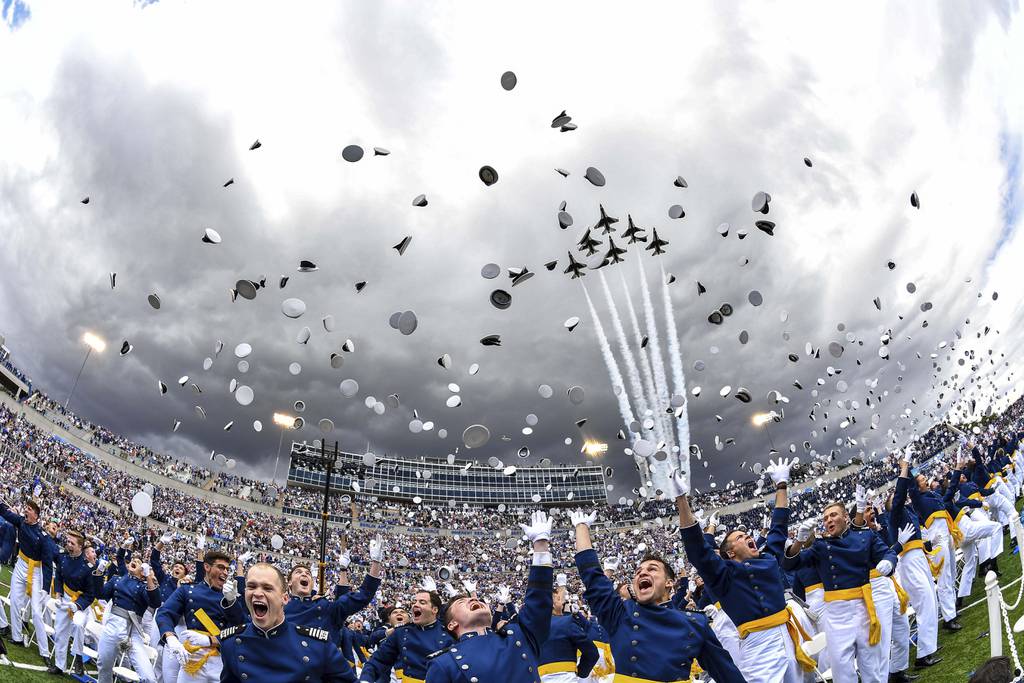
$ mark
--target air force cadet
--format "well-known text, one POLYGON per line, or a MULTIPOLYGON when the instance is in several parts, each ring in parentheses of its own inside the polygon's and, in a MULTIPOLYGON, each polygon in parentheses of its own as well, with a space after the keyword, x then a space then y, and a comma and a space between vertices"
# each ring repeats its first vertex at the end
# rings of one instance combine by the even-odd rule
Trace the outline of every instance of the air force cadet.
POLYGON ((147 609, 159 607, 159 594, 156 580, 149 566, 144 564, 136 556, 126 566, 126 574, 112 578, 104 584, 102 572, 98 569, 93 572, 94 592, 99 599, 110 601, 98 646, 99 668, 98 683, 113 683, 113 667, 118 664, 119 656, 123 651, 128 655, 132 668, 143 683, 155 683, 156 679, 152 663, 145 649, 144 634, 142 619, 147 609))

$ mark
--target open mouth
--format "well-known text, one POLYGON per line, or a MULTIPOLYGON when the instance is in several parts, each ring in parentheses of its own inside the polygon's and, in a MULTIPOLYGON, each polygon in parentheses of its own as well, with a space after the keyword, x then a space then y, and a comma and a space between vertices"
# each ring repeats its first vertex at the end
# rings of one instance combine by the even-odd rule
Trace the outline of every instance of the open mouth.
POLYGON ((647 590, 653 588, 653 583, 651 579, 644 577, 637 580, 638 589, 642 591, 647 590))
POLYGON ((261 599, 253 599, 251 607, 254 617, 261 620, 266 617, 269 608, 266 602, 261 599))
POLYGON ((418 607, 414 607, 412 611, 412 612, 414 618, 418 618, 420 617, 422 613, 422 609, 418 607))
POLYGON ((479 602, 471 602, 469 606, 469 611, 476 611, 482 609, 486 609, 486 607, 483 603, 479 602))
POLYGON ((308 579, 303 578, 302 580, 301 578, 299 584, 302 589, 308 589, 310 586, 310 580, 308 579))
POLYGON ((752 539, 748 539, 747 544, 748 548, 752 551, 757 551, 757 547, 755 541, 752 539))

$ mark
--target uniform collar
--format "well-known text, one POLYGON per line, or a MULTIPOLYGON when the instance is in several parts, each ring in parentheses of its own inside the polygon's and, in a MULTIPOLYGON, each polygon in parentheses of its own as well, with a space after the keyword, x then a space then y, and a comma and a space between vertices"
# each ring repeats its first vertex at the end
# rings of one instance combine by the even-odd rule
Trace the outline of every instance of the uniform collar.
POLYGON ((410 622, 409 625, 413 626, 419 630, 422 631, 432 630, 438 623, 438 620, 434 619, 436 620, 426 625, 421 625, 410 622))
POLYGON ((492 633, 491 629, 487 628, 484 634, 482 634, 475 632, 468 632, 461 635, 458 640, 461 641, 488 634, 492 633))
POLYGON ((260 627, 253 622, 252 623, 253 628, 256 635, 266 638, 274 637, 281 633, 287 622, 283 617, 282 621, 269 629, 265 630, 260 627))

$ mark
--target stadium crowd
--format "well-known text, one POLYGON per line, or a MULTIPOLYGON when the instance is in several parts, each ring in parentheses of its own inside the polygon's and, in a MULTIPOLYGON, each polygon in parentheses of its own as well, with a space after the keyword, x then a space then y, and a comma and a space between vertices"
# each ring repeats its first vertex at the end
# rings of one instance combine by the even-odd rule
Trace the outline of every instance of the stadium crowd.
MULTIPOLYGON (((207 492, 272 491, 268 483, 205 470, 133 444, 77 417, 37 394, 19 411, 0 405, 0 562, 13 563, 9 611, 0 610, 0 633, 20 642, 37 633, 34 643, 52 673, 94 671, 100 681, 112 681, 115 667, 130 667, 143 681, 300 680, 311 672, 330 681, 462 681, 462 671, 476 672, 476 681, 596 682, 615 671, 616 681, 674 681, 700 677, 721 681, 796 681, 829 668, 835 681, 910 680, 912 671, 936 664, 937 631, 958 629, 957 612, 977 576, 998 568, 1004 531, 1019 523, 1013 509, 1024 482, 1018 447, 1024 435, 1024 399, 995 419, 965 434, 940 425, 919 439, 865 463, 852 474, 822 482, 820 468, 802 467, 804 482, 795 481, 796 461, 780 456, 746 492, 747 499, 762 491, 768 500, 732 517, 711 512, 735 500, 732 490, 691 495, 685 477, 674 477, 663 501, 588 510, 417 506, 369 499, 345 500, 336 510, 354 521, 328 527, 327 590, 316 591, 319 524, 275 509, 256 511, 217 502, 207 492), (62 422, 91 433, 89 442, 154 474, 139 478, 35 425, 23 411, 58 412, 62 422), (299 667, 290 678, 264 660, 270 655, 250 637, 279 638, 277 656, 299 667), (153 508, 146 521, 133 513, 133 496, 147 491, 153 508), (906 605, 914 606, 917 636, 911 641, 906 605), (672 657, 662 657, 665 641, 682 643, 672 657), (955 546, 964 552, 958 586, 955 546), (818 632, 824 634, 825 648, 810 648, 818 632), (172 477, 186 487, 162 485, 161 478, 172 477)), ((282 496, 285 508, 317 509, 317 495, 289 487, 282 496)))

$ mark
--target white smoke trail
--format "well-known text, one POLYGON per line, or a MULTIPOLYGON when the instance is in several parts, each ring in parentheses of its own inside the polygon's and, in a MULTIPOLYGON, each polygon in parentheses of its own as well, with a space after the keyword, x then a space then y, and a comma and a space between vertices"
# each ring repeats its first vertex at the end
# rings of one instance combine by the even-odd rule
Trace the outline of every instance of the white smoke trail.
MULTIPOLYGON (((665 442, 671 447, 675 441, 670 422, 663 406, 659 405, 649 358, 646 346, 639 346, 638 351, 640 367, 643 375, 644 392, 648 405, 654 411, 655 427, 655 434, 659 442, 665 442)), ((634 336, 638 341, 642 336, 637 315, 623 269, 618 269, 634 336)))
MULTIPOLYGON (((673 378, 673 390, 686 401, 686 389, 680 345, 677 333, 673 306, 668 288, 663 262, 661 266, 663 304, 667 330, 668 352, 673 378)), ((684 471, 689 472, 689 448, 690 440, 688 418, 688 404, 684 403, 680 417, 677 421, 677 427, 680 449, 680 465, 684 471)))
POLYGON ((627 428, 634 418, 627 393, 624 386, 623 379, 616 360, 613 355, 605 332, 585 285, 582 285, 590 313, 592 317, 603 357, 614 389, 618 387, 617 397, 620 414, 627 428))
MULTIPOLYGON (((643 421, 648 411, 648 404, 642 389, 638 368, 623 327, 620 316, 603 272, 599 271, 598 273, 612 320, 613 328, 618 338, 620 354, 625 363, 630 386, 631 395, 636 405, 640 421, 643 421)), ((643 430, 643 436, 646 440, 651 438, 650 430, 643 430)))
POLYGON ((669 391, 662 358, 659 339, 651 297, 642 258, 638 259, 640 266, 640 279, 642 287, 641 291, 652 367, 654 378, 654 383, 658 400, 658 409, 664 410, 669 404, 669 391))

